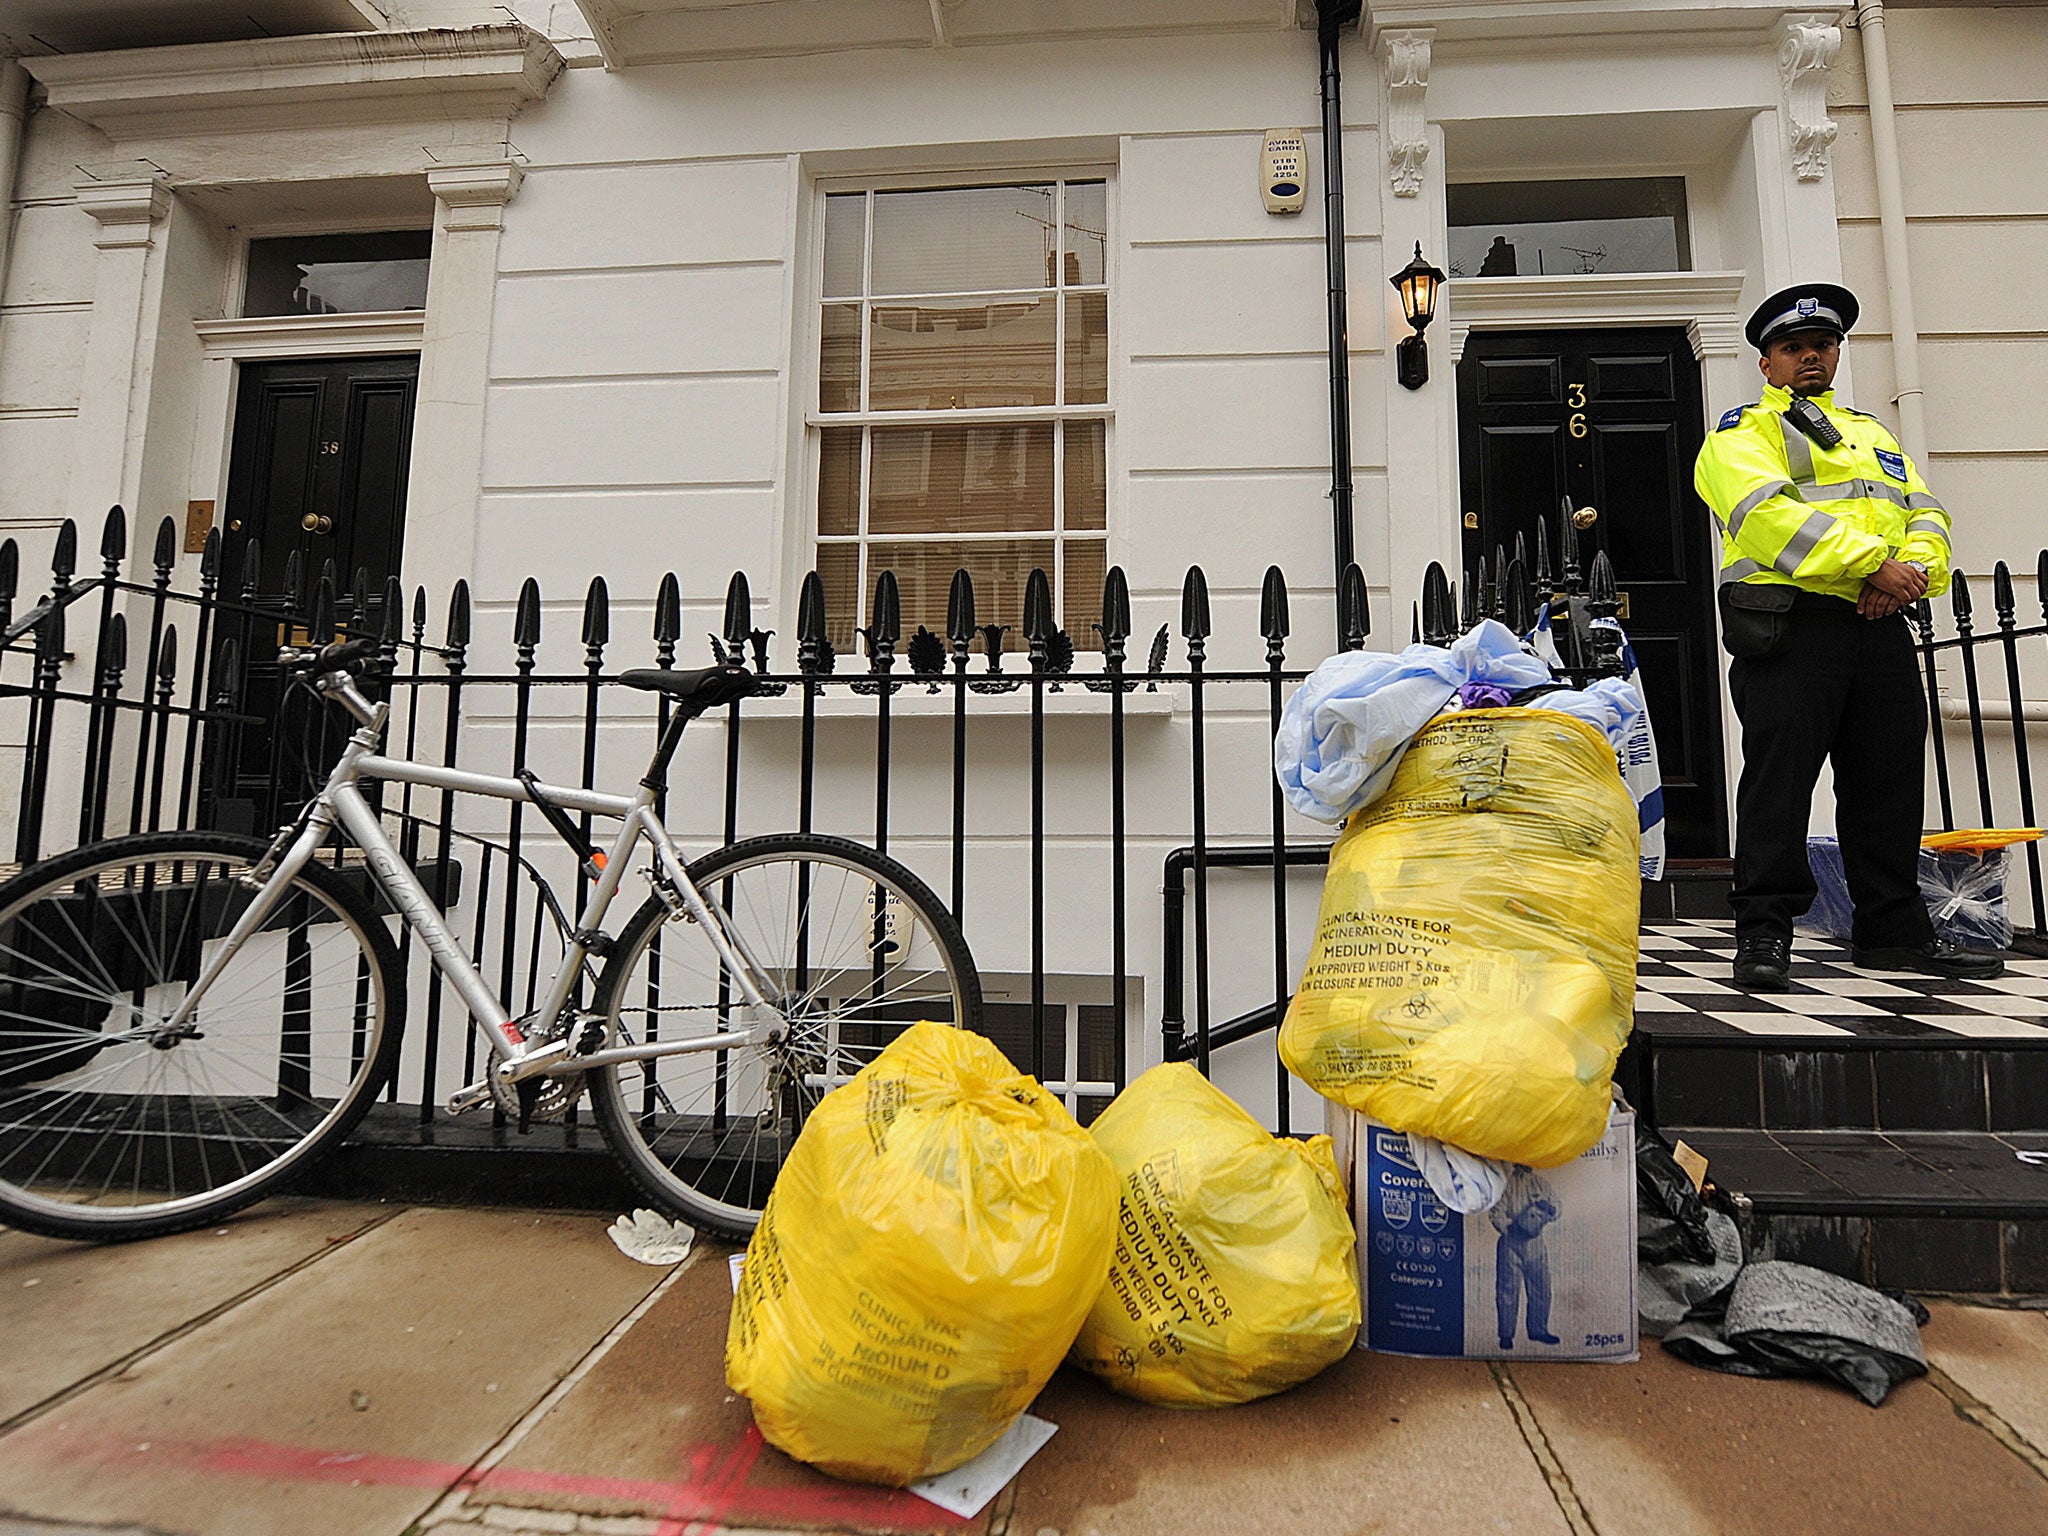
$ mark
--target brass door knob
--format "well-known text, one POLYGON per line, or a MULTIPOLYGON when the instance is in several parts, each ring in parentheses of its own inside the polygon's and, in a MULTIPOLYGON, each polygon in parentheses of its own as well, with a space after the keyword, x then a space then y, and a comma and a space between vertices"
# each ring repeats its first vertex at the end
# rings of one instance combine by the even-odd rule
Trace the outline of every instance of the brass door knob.
POLYGON ((1596 522, 1599 514, 1596 509, 1590 506, 1581 506, 1572 512, 1572 521, 1575 527, 1581 530, 1589 528, 1596 522))
POLYGON ((333 519, 327 515, 309 512, 301 518, 301 526, 304 531, 322 534, 331 532, 333 519))

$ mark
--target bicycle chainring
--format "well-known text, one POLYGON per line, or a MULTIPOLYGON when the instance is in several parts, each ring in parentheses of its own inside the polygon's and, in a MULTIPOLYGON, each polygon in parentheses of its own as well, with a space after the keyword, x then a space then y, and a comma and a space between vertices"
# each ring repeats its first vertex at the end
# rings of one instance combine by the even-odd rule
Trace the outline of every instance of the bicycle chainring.
MULTIPOLYGON (((559 1120, 581 1097, 584 1086, 584 1074, 579 1072, 569 1076, 529 1078, 527 1082, 538 1085, 539 1092, 527 1117, 532 1124, 559 1120)), ((493 1072, 488 1079, 494 1104, 510 1119, 517 1123, 521 1112, 518 1085, 502 1083, 493 1072)))

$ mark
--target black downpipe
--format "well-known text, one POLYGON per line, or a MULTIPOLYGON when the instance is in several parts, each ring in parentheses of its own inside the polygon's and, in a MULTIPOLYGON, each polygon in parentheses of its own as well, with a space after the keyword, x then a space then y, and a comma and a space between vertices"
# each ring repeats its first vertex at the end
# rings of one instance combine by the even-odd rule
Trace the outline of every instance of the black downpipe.
POLYGON ((1326 257, 1332 480, 1330 495, 1333 530, 1333 589, 1354 560, 1353 498, 1348 361, 1347 291, 1343 190, 1339 42, 1340 30, 1359 21, 1362 0, 1318 0, 1318 33, 1321 67, 1323 174, 1326 235, 1326 257))

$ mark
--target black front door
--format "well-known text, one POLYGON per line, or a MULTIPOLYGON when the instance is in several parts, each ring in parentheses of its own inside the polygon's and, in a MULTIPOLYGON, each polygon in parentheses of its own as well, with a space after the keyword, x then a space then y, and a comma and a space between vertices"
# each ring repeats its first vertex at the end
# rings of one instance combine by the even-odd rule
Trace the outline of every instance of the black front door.
MULTIPOLYGON (((336 579, 335 618, 345 627, 375 633, 382 620, 385 583, 399 571, 418 357, 399 356, 247 363, 241 369, 225 515, 224 592, 239 598, 249 540, 260 540, 258 602, 266 607, 284 604, 287 566, 296 552, 300 575, 298 612, 306 613, 316 580, 331 561, 336 579), (358 612, 353 594, 360 587, 367 595, 366 611, 358 612)), ((244 732, 231 777, 215 804, 215 823, 267 828, 281 809, 276 802, 300 795, 296 765, 267 730, 244 732)), ((251 625, 245 654, 244 713, 278 720, 280 680, 274 659, 279 645, 292 638, 288 625, 251 625)))
POLYGON ((1523 536, 1533 552, 1537 519, 1548 522, 1554 552, 1560 504, 1595 508, 1598 519, 1581 535, 1583 559, 1604 548, 1626 599, 1623 622, 1640 662, 1665 788, 1668 853, 1677 858, 1721 857, 1728 847, 1721 730, 1720 672, 1713 609, 1716 559, 1712 517, 1693 491, 1692 470, 1703 436, 1700 376, 1686 336, 1679 330, 1611 330, 1470 334, 1458 373, 1464 553, 1467 569, 1523 536))

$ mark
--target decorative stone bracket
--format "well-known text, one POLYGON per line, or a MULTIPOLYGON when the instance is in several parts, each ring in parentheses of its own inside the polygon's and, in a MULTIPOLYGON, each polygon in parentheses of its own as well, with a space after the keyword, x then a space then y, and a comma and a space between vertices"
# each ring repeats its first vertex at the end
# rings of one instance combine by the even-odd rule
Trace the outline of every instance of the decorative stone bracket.
POLYGON ((1839 127, 1827 114, 1827 73, 1839 54, 1842 42, 1838 13, 1802 13, 1783 18, 1778 58, 1792 161, 1799 181, 1823 180, 1829 170, 1829 152, 1839 127))
POLYGON ((428 187, 443 209, 441 227, 447 230, 495 230, 502 226, 503 209, 523 181, 523 168, 509 160, 489 163, 430 167, 427 174, 428 187))
POLYGON ((1379 37, 1389 90, 1389 108, 1387 122, 1387 151, 1390 182, 1397 197, 1416 197, 1421 189, 1428 146, 1424 109, 1434 29, 1384 31, 1379 37))
POLYGON ((166 178, 152 175, 118 179, 83 179, 73 185, 78 205, 97 222, 94 243, 100 249, 151 246, 157 222, 169 212, 171 194, 166 178))

